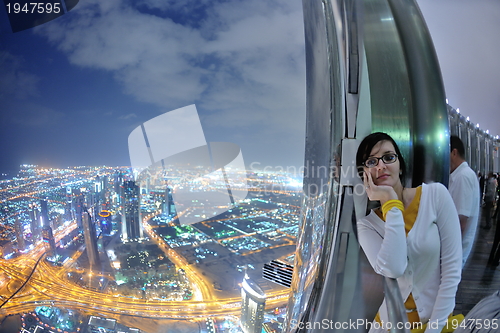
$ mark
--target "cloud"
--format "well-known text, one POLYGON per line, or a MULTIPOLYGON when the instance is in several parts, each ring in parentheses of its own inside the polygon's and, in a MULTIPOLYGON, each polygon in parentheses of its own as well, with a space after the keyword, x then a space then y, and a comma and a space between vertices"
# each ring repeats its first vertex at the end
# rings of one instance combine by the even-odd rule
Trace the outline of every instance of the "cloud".
POLYGON ((185 0, 181 1, 175 0, 140 0, 135 2, 137 9, 146 8, 157 14, 165 14, 175 12, 178 19, 190 25, 197 26, 196 22, 200 20, 200 17, 205 9, 214 3, 215 0, 185 0))
POLYGON ((305 74, 302 15, 300 3, 291 3, 287 1, 262 1, 200 2, 192 12, 200 18, 195 29, 189 24, 176 23, 186 15, 187 3, 144 0, 131 7, 127 2, 118 0, 106 1, 90 0, 80 4, 68 16, 40 27, 37 31, 46 37, 68 56, 71 63, 82 67, 110 71, 123 87, 123 91, 141 101, 154 104, 163 110, 176 108, 193 103, 208 111, 207 121, 225 126, 246 126, 254 124, 266 125, 262 119, 275 126, 282 123, 285 115, 303 117, 305 105, 305 74), (170 17, 162 17, 140 10, 145 7, 169 13, 170 17))
POLYGON ((113 72, 117 81, 123 85, 125 91, 139 100, 165 106, 173 100, 179 102, 200 96, 204 84, 200 84, 200 69, 190 65, 189 60, 195 53, 197 41, 201 41, 198 32, 177 24, 170 20, 142 13, 117 1, 111 3, 90 1, 81 5, 81 8, 72 19, 60 24, 46 25, 40 28, 39 32, 45 35, 61 50, 68 55, 70 62, 81 67, 99 69, 113 72), (184 43, 185 39, 190 43, 184 43))
MULTIPOLYGON (((67 15, 36 28, 36 33, 43 36, 66 56, 73 66, 111 73, 123 92, 158 109, 158 114, 196 103, 208 141, 232 142, 239 145, 246 159, 266 163, 299 165, 303 159, 305 128, 305 58, 302 7, 299 1, 280 0, 178 1, 145 0, 134 2, 123 0, 88 0, 80 4, 67 15), (280 158, 274 162, 265 162, 280 158)), ((142 120, 147 110, 138 110, 133 112, 142 120)), ((131 115, 124 111, 121 119, 133 120, 131 115)))
MULTIPOLYGON (((261 123, 263 117, 270 123, 274 125, 284 122, 283 116, 291 113, 299 117, 305 106, 305 66, 303 42, 303 26, 296 22, 302 22, 302 13, 299 9, 292 12, 276 12, 249 16, 233 22, 228 23, 229 29, 219 32, 216 39, 207 45, 206 50, 219 60, 219 67, 214 73, 213 84, 208 90, 206 102, 213 109, 217 103, 224 106, 228 113, 241 109, 251 110, 255 112, 246 112, 246 121, 261 123)), ((231 18, 239 15, 226 15, 231 18)), ((225 118, 230 117, 226 113, 225 118)))
POLYGON ((126 115, 120 116, 119 115, 118 119, 125 120, 134 119, 132 118, 137 118, 137 115, 133 113, 131 113, 126 115))

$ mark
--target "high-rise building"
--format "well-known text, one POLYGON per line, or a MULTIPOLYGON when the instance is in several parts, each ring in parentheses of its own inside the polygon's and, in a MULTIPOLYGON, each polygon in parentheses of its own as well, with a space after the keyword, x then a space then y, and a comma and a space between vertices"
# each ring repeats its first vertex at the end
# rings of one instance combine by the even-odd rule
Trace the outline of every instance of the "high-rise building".
POLYGON ((17 247, 19 251, 23 251, 25 248, 25 241, 24 236, 23 227, 21 223, 17 217, 14 226, 16 237, 17 243, 17 247))
POLYGON ((252 280, 246 275, 242 283, 242 287, 241 291, 242 295, 241 320, 241 327, 244 333, 262 333, 262 326, 264 318, 264 312, 266 296, 262 289, 252 280))
POLYGON ((96 182, 94 187, 92 191, 87 192, 86 199, 86 203, 87 209, 92 216, 96 216, 99 214, 100 210, 100 202, 101 184, 100 182, 96 182))
POLYGON ((170 188, 167 186, 165 190, 164 201, 163 214, 165 214, 169 216, 175 214, 175 206, 170 188))
POLYGON ((71 221, 73 219, 72 208, 72 188, 68 186, 66 189, 66 200, 65 211, 65 215, 64 219, 67 221, 71 221))
POLYGON ((75 214, 77 225, 80 228, 82 228, 83 224, 82 220, 84 204, 84 198, 82 194, 81 194, 77 196, 74 202, 75 208, 75 214))
POLYGON ((99 205, 99 203, 100 183, 94 183, 95 186, 86 192, 85 197, 85 201, 87 209, 92 214, 96 213, 94 212, 95 208, 99 205))
POLYGON ((56 253, 56 249, 55 240, 53 235, 52 228, 48 225, 43 227, 42 232, 42 236, 43 240, 47 245, 47 252, 49 256, 54 256, 56 253))
POLYGON ((101 178, 101 191, 100 200, 101 202, 105 202, 107 201, 108 183, 108 176, 104 176, 102 177, 101 178))
POLYGON ((89 263, 94 266, 99 266, 100 262, 97 244, 97 237, 95 225, 92 215, 88 212, 86 207, 84 207, 83 220, 82 218, 83 224, 83 229, 87 255, 89 260, 89 263))
POLYGON ((98 175, 95 180, 93 188, 93 192, 97 194, 100 194, 102 190, 102 181, 100 177, 98 175))
POLYGON ((114 185, 115 185, 114 189, 116 193, 121 193, 121 188, 123 184, 124 178, 123 179, 123 174, 120 172, 114 175, 114 185))
POLYGON ((30 203, 28 212, 31 220, 30 222, 31 236, 32 241, 34 241, 39 238, 40 231, 40 227, 39 212, 35 204, 31 204, 30 203))
POLYGON ((122 186, 121 191, 122 228, 122 240, 127 241, 131 241, 143 238, 143 230, 141 221, 140 204, 140 187, 133 181, 125 181, 122 186))
POLYGON ((48 226, 50 226, 50 222, 48 212, 48 205, 46 200, 42 200, 40 201, 41 217, 41 224, 42 228, 48 226))

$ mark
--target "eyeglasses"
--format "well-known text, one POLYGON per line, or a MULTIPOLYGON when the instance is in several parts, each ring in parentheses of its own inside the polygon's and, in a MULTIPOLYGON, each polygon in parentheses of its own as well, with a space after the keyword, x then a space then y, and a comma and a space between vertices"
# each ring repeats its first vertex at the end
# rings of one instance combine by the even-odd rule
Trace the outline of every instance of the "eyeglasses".
POLYGON ((398 155, 394 153, 390 153, 384 155, 380 157, 369 157, 363 164, 365 167, 370 168, 376 167, 379 163, 380 159, 381 160, 386 164, 391 164, 396 162, 398 157, 398 155))

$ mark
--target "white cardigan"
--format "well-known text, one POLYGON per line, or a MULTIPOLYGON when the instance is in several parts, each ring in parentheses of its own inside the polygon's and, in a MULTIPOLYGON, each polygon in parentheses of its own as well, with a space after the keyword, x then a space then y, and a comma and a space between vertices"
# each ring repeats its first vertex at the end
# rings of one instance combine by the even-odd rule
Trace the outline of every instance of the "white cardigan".
MULTIPOLYGON (((457 211, 448 190, 440 182, 431 184, 423 184, 418 213, 415 223, 406 237, 402 212, 396 208, 391 209, 386 216, 386 223, 373 212, 357 222, 359 242, 376 273, 392 278, 396 277, 404 300, 412 293, 422 323, 430 322, 425 333, 439 333, 455 307, 455 296, 461 277, 462 257, 461 234, 457 211)), ((379 310, 382 321, 387 322, 388 318, 385 300, 379 310)))

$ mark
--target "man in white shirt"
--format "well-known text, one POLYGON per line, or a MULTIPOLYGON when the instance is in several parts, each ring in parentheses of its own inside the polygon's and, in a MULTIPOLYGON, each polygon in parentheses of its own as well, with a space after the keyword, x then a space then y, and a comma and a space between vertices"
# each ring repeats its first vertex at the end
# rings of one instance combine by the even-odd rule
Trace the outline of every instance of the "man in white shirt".
POLYGON ((480 201, 479 194, 479 183, 475 172, 470 168, 465 160, 465 151, 463 143, 459 137, 451 135, 450 140, 451 151, 450 154, 450 168, 449 191, 452 197, 458 212, 462 234, 462 242, 463 256, 462 267, 464 266, 471 251, 475 238, 478 222, 480 201))

